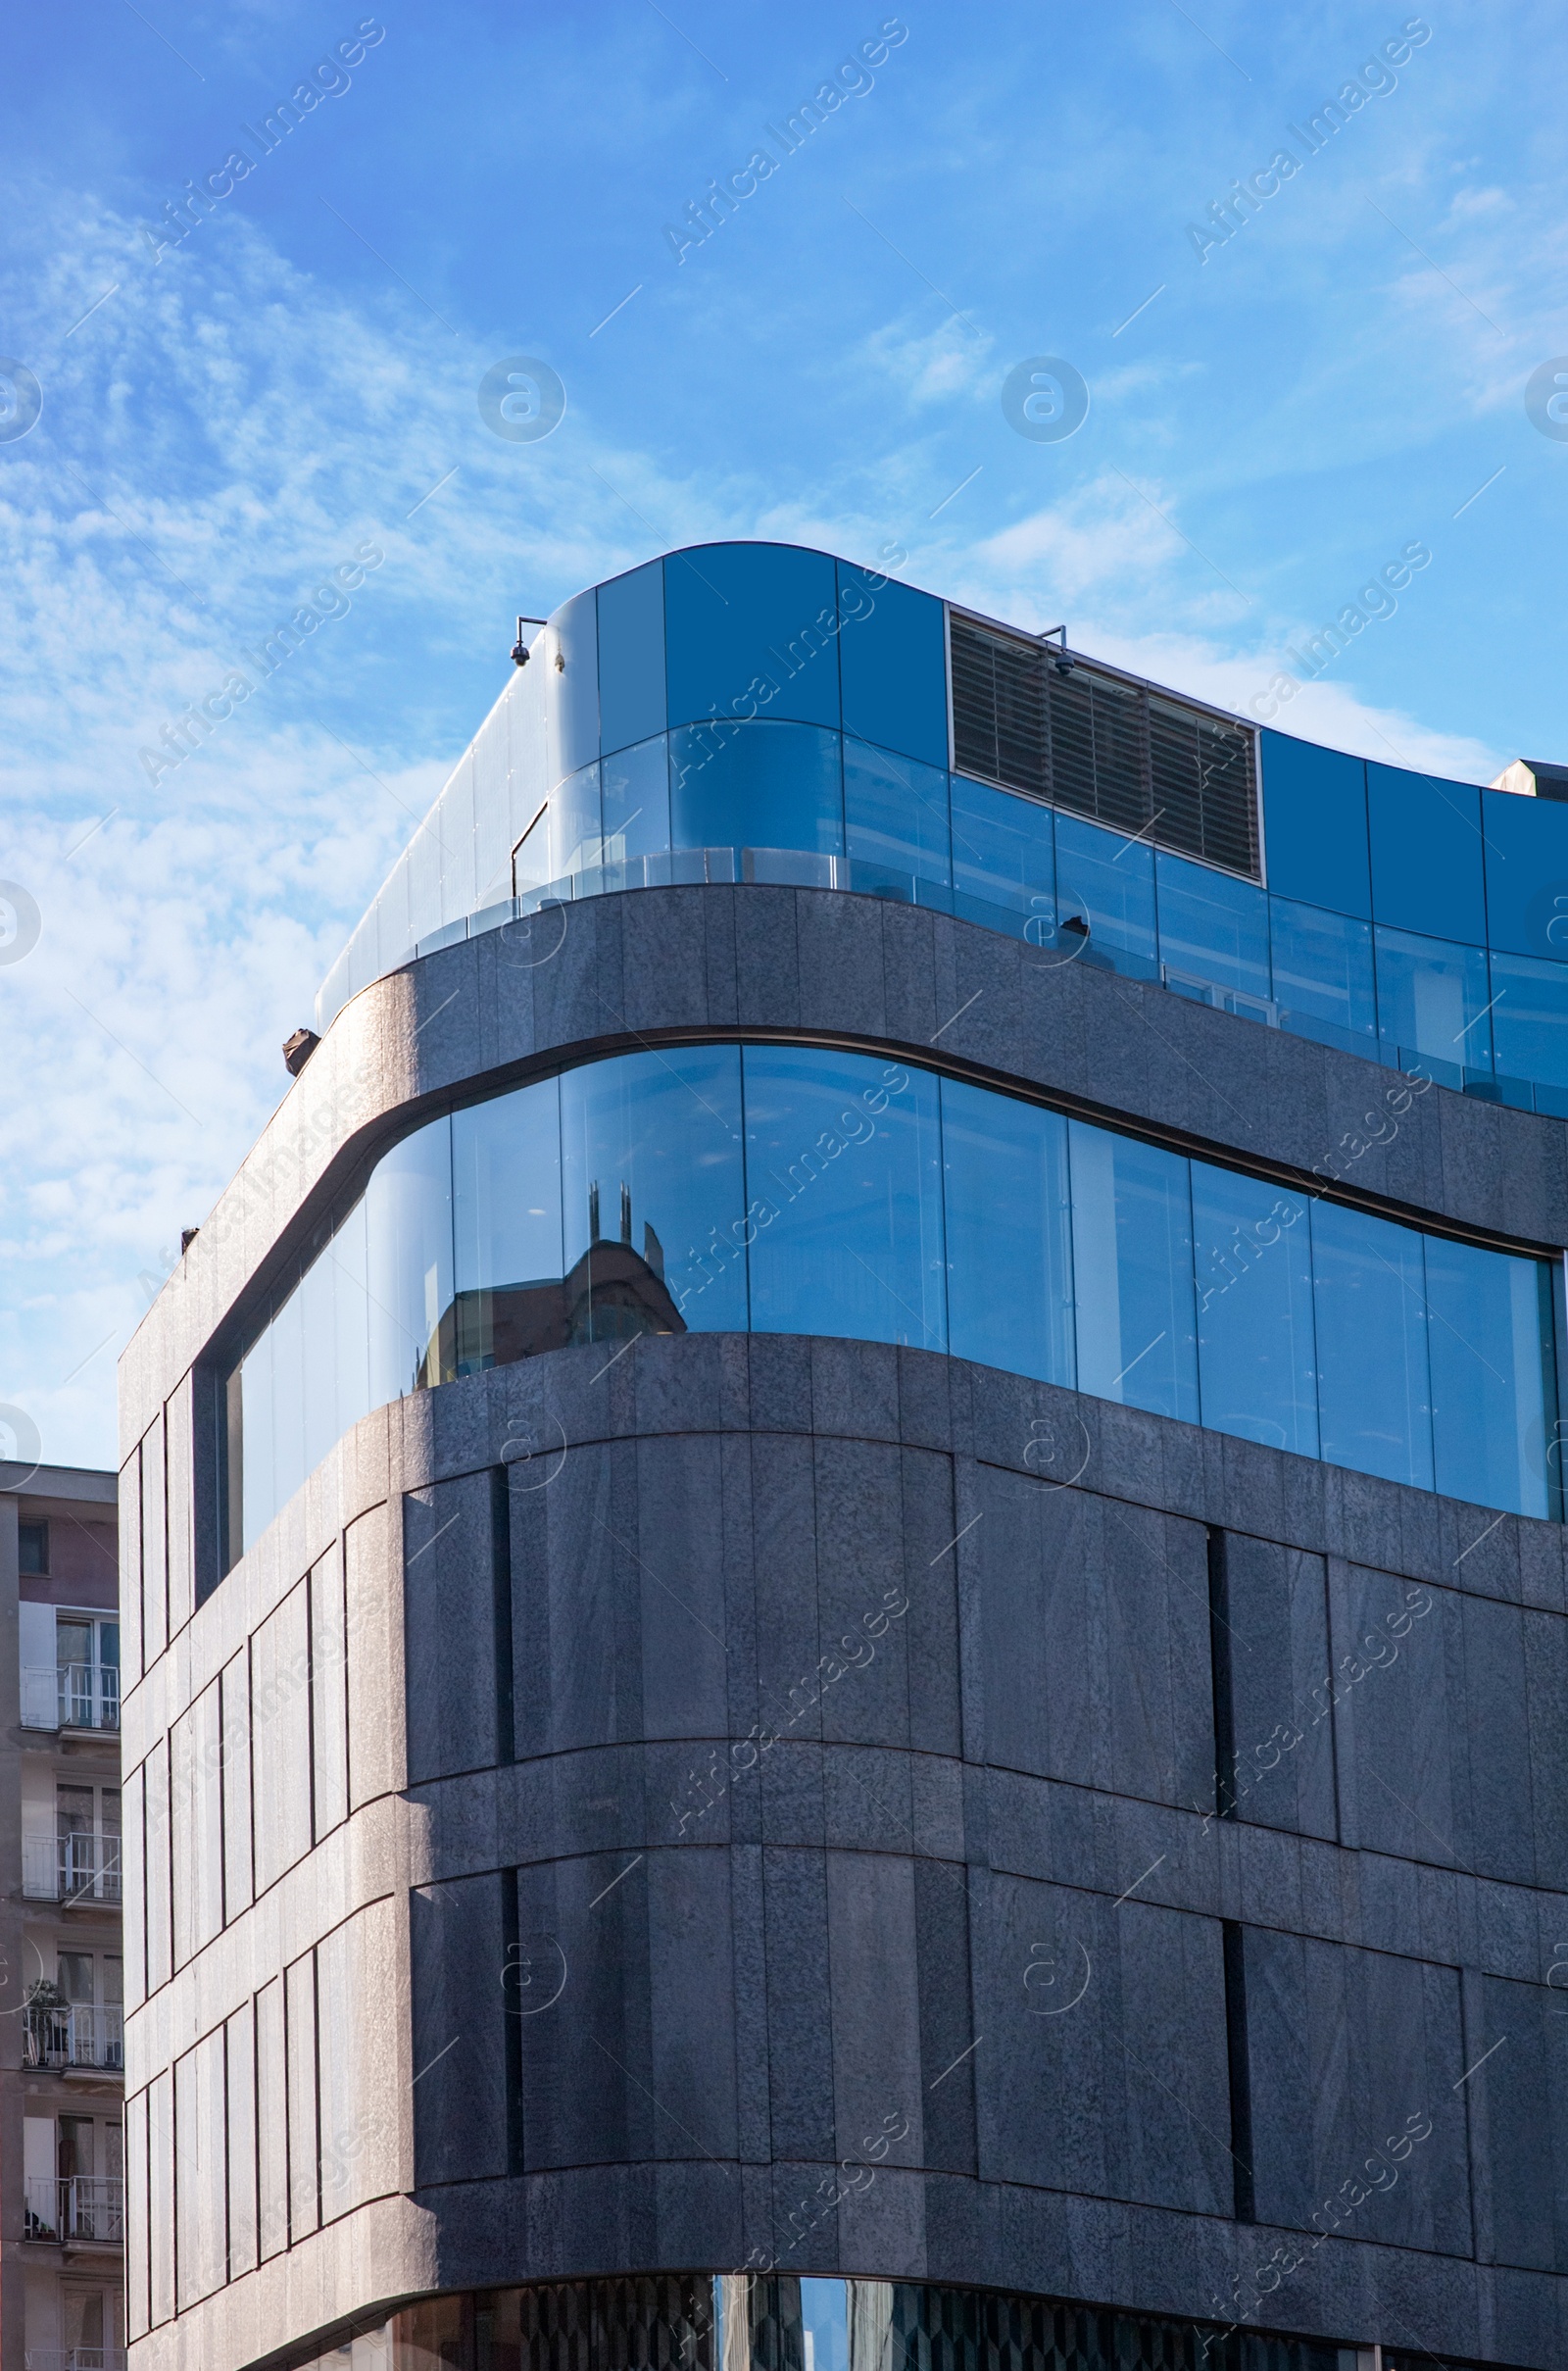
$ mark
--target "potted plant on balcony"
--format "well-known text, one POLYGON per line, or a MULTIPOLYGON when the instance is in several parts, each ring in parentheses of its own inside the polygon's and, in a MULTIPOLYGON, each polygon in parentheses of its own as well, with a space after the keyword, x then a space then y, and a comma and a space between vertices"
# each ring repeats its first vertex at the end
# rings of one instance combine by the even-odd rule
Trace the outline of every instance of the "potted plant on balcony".
POLYGON ((24 1995, 24 2044, 25 2063, 29 2066, 42 2066, 53 2062, 58 2053, 58 2020, 67 2005, 55 1982, 47 1978, 37 1978, 28 1983, 24 1995))

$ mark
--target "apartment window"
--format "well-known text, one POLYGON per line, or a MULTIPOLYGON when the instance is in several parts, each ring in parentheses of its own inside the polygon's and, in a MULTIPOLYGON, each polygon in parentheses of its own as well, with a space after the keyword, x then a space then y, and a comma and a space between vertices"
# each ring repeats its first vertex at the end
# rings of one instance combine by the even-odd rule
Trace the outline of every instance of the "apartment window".
POLYGON ((120 1623, 77 1613, 61 1613, 56 1625, 58 1716, 61 1727, 118 1728, 120 1701, 120 1623))
POLYGON ((19 1522, 19 1570, 24 1576, 47 1576, 49 1572, 49 1525, 45 1519, 25 1520, 19 1522))

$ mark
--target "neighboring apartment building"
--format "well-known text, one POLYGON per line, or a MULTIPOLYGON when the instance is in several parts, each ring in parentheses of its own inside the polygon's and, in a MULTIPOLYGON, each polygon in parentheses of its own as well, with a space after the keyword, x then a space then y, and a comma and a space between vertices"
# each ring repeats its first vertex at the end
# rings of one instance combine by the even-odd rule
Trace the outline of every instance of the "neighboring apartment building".
POLYGON ((369 2371, 1401 2371, 1435 2361, 1548 2368, 1567 2356, 1568 1586, 1561 1462, 1568 1176, 1568 807, 1354 760, 1252 725, 814 551, 722 544, 674 554, 571 599, 543 629, 331 976, 279 1109, 123 1357, 128 2337, 145 2371, 331 2364, 369 2371))
POLYGON ((6 1874, 0 1951, 0 2358, 32 2371, 117 2371, 124 2362, 123 2047, 120 1776, 120 1677, 116 1478, 112 1473, 43 1466, 24 1474, 0 1466, 0 1687, 7 1702, 0 1826, 6 1874))

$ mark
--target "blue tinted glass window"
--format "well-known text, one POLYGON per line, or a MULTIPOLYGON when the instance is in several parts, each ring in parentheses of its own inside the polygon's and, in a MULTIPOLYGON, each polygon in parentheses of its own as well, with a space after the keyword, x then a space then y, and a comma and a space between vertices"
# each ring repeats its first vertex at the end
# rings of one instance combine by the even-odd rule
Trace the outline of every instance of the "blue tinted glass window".
POLYGON ((1422 1236, 1365 1213, 1319 1202, 1311 1213, 1321 1454, 1333 1462, 1419 1487, 1434 1487, 1422 1236))
POLYGON ((571 1342, 624 1340, 640 1333, 744 1329, 747 1321, 744 1179, 739 1052, 732 1046, 622 1057, 569 1072, 562 1077, 562 1189, 567 1306, 563 1319, 571 1342))
POLYGON ((610 865, 669 848, 668 758, 665 737, 662 734, 604 760, 602 776, 603 862, 610 865))
MULTIPOLYGON (((1284 1026, 1301 1026, 1316 1021, 1349 1037, 1376 1038, 1377 1024, 1371 927, 1363 919, 1275 898, 1270 898, 1273 987, 1284 1026)), ((1314 1034, 1308 1024, 1302 1033, 1314 1034)))
POLYGON ((1489 973, 1484 950, 1377 927, 1375 937, 1380 1036, 1386 1046, 1401 1048, 1429 1059, 1481 1070, 1492 1067, 1489 973))
POLYGON ((1199 1416, 1191 1204, 1187 1161, 1179 1156, 1074 1121, 1070 1125, 1074 1279, 1079 1388, 1100 1397, 1196 1422, 1199 1416))
POLYGON ((945 885, 949 879, 948 779, 946 771, 846 737, 844 744, 845 851, 856 864, 945 885))
POLYGON ((865 740, 945 768, 948 759, 945 619, 941 601, 841 562, 838 566, 843 729, 865 740))
POLYGON ((1318 1440, 1310 1234, 1305 1199, 1249 1178, 1194 1161, 1192 1174, 1201 1421, 1209 1427, 1304 1456, 1316 1456, 1318 1440))
POLYGON ((750 847, 843 853, 840 735, 800 724, 759 722, 684 729, 670 735, 670 805, 672 844, 678 848, 750 847))
POLYGON ((1259 888, 1232 876, 1160 851, 1155 855, 1160 963, 1170 967, 1265 1001, 1270 995, 1269 940, 1266 897, 1259 888))
MULTIPOLYGON (((951 778, 953 883, 961 900, 974 900, 980 911, 973 917, 984 920, 986 908, 1045 916, 1048 925, 1054 914, 1054 812, 1048 807, 956 773, 951 778)), ((956 911, 968 911, 961 901, 956 911)))
POLYGON ((1398 929, 1481 944, 1485 941, 1485 909, 1479 790, 1464 785, 1369 762, 1367 771, 1374 920, 1398 929))
POLYGON ((337 1380, 332 1358, 337 1332, 336 1295, 337 1269, 330 1256, 320 1256, 308 1268, 297 1291, 303 1351, 302 1379, 303 1456, 300 1481, 313 1472, 327 1455, 339 1435, 337 1420, 337 1380))
POLYGON ((1536 960, 1493 951, 1490 969, 1494 1004, 1490 1017, 1497 1072, 1508 1077, 1568 1089, 1568 962, 1536 960))
POLYGON ((948 1079, 941 1086, 946 1192, 950 1346, 953 1355, 1069 1387, 1074 1379, 1070 1208, 1065 1121, 1061 1115, 948 1079))
POLYGON ((1568 960, 1568 806, 1551 801, 1488 790, 1481 794, 1486 864, 1488 931, 1492 948, 1539 958, 1568 960))
POLYGON ((1269 888, 1282 897, 1368 918, 1371 913, 1364 761, 1265 729, 1259 738, 1266 869, 1269 888))
POLYGON ((553 1079, 459 1111, 452 1119, 456 1367, 460 1374, 473 1373, 567 1343, 562 1233, 559 1085, 553 1079))
POLYGON ((565 875, 584 871, 600 864, 602 842, 601 770, 597 761, 558 783, 548 810, 550 877, 558 880, 565 875))
POLYGON ((453 1302, 450 1148, 450 1121, 443 1116, 404 1140, 378 1161, 367 1188, 367 1270, 370 1316, 369 1370, 373 1404, 379 1406, 447 1378, 454 1371, 450 1321, 453 1302))
POLYGON ((747 1193, 758 1227, 751 1255, 752 1323, 758 1330, 815 1333, 941 1350, 946 1347, 941 1161, 936 1080, 927 1073, 811 1051, 747 1048, 747 1193))
POLYGON ((1156 958, 1155 908, 1152 851, 1148 845, 1058 811, 1055 821, 1057 898, 1061 914, 1083 913, 1089 920, 1091 952, 1098 946, 1120 951, 1152 963, 1156 958))
POLYGON ((371 1395, 369 1368, 370 1314, 367 1285, 367 1208, 363 1196, 337 1229, 327 1255, 336 1268, 335 1310, 335 1335, 331 1350, 337 1388, 337 1437, 341 1437, 376 1405, 371 1395))
POLYGON ((305 1349, 302 1295, 296 1286, 272 1320, 270 1366, 274 1506, 284 1505, 307 1478, 304 1393, 305 1349))
POLYGON ((1541 1262, 1429 1237, 1425 1249, 1430 1340, 1436 1487, 1448 1495, 1542 1517, 1548 1513, 1546 1448, 1548 1436, 1547 1379, 1551 1372, 1551 1333, 1546 1272, 1541 1262))
POLYGON ((656 561, 598 587, 598 654, 602 750, 607 754, 663 731, 666 720, 662 561, 656 561))
POLYGON ((546 704, 551 778, 557 780, 585 766, 600 755, 598 684, 597 607, 596 592, 591 589, 571 598, 554 615, 541 657, 546 659, 546 704), (558 656, 564 665, 555 665, 558 656))
POLYGON ((824 555, 780 545, 734 543, 705 546, 665 557, 664 567, 668 716, 672 726, 705 718, 762 716, 837 727, 841 723, 835 562, 824 555))

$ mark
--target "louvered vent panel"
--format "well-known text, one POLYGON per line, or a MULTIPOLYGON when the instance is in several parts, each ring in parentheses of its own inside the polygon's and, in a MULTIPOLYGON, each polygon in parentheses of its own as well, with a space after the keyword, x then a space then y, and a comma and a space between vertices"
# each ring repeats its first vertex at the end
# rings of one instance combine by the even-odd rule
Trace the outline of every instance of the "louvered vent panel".
POLYGON ((1170 697, 1147 692, 1076 662, 1069 675, 1060 675, 1038 643, 997 632, 951 614, 955 760, 960 771, 1040 797, 1107 826, 1256 879, 1260 869, 1252 737, 1246 730, 1170 697))
POLYGON ((1146 828, 1152 812, 1148 776, 1146 724, 1143 693, 1108 678, 1091 676, 1094 722, 1096 814, 1103 824, 1130 834, 1146 828))
POLYGON ((1058 805, 1090 817, 1097 815, 1093 687, 1081 668, 1063 677, 1053 670, 1050 680, 1051 760, 1051 797, 1058 805))

